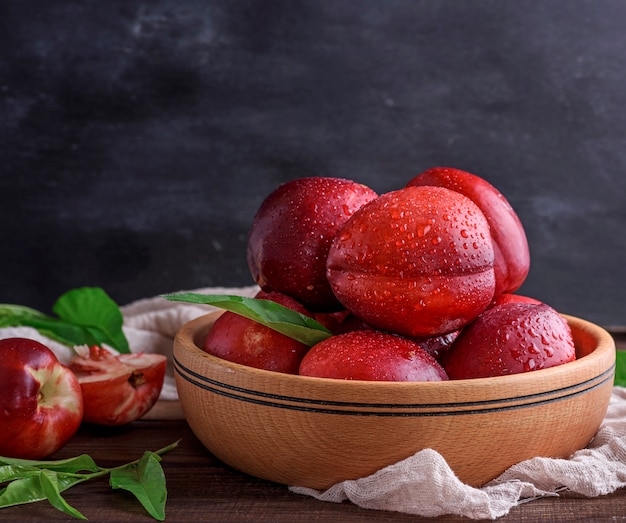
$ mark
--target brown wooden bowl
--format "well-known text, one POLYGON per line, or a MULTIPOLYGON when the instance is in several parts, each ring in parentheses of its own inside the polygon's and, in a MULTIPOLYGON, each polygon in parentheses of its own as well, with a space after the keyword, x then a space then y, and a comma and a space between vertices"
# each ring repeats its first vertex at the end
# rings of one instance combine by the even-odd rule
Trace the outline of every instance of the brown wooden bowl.
POLYGON ((367 382, 306 377, 261 370, 226 361, 205 352, 200 348, 219 311, 191 321, 180 330, 174 341, 175 379, 182 409, 191 429, 208 450, 227 465, 256 477, 292 486, 302 486, 323 490, 340 481, 364 477, 426 448, 438 450, 461 480, 473 486, 481 486, 518 462, 538 456, 564 458, 589 444, 605 416, 612 390, 615 364, 615 343, 610 334, 599 326, 578 318, 566 316, 574 336, 578 360, 560 366, 511 376, 440 382, 367 382))

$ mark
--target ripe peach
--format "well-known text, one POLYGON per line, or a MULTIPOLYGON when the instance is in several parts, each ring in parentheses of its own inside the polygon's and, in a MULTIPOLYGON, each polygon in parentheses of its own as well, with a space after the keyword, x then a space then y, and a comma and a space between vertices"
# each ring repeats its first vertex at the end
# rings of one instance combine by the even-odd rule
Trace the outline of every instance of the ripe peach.
MULTIPOLYGON (((300 362, 303 356, 310 347, 257 322, 235 313, 226 311, 217 319, 206 338, 204 344, 205 351, 218 357, 237 363, 257 368, 279 372, 297 374, 300 362)), ((268 293, 260 292, 255 298, 262 299, 268 299, 301 313, 311 315, 305 308, 295 300, 280 293, 272 292, 268 293)))
POLYGON ((553 308, 543 303, 509 302, 489 308, 464 329, 443 357, 442 364, 451 379, 464 379, 508 375, 552 367, 575 360, 575 348, 570 328, 566 320, 553 308))
POLYGON ((487 307, 493 298, 495 289, 494 254, 488 223, 480 209, 468 198, 457 192, 440 187, 421 186, 405 188, 384 194, 360 208, 346 223, 333 242, 327 260, 327 273, 334 293, 342 304, 365 322, 375 328, 411 337, 429 337, 449 333, 459 329, 471 321, 487 307))
POLYGON ((444 187, 458 192, 470 198, 483 212, 489 224, 494 248, 494 264, 496 279, 495 295, 505 292, 512 292, 518 289, 524 282, 528 274, 530 266, 530 259, 529 248, 524 228, 519 218, 506 198, 492 185, 484 179, 469 172, 447 167, 434 167, 423 172, 409 181, 408 186, 430 185, 444 187))
POLYGON ((355 380, 386 381, 444 381, 448 379, 441 365, 427 352, 416 343, 406 338, 370 329, 353 331, 333 336, 313 346, 304 357, 300 366, 300 375, 318 377, 355 380))
POLYGON ((273 191, 263 202, 256 213, 249 234, 247 248, 247 260, 253 278, 264 291, 275 291, 291 296, 312 311, 329 311, 342 309, 332 291, 326 277, 326 258, 331 244, 337 232, 358 208, 378 196, 373 190, 357 182, 345 179, 325 177, 307 177, 286 182, 273 191))

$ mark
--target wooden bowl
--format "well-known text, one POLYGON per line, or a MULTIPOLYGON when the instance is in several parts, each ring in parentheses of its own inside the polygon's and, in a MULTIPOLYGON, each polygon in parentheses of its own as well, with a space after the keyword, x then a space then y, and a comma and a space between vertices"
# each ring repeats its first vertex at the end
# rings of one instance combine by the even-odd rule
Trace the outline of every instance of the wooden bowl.
POLYGON ((615 364, 615 343, 610 334, 599 326, 578 318, 566 316, 574 336, 578 360, 560 366, 512 376, 441 382, 367 382, 306 377, 261 370, 226 361, 208 354, 200 348, 220 311, 191 321, 180 330, 174 341, 175 378, 182 410, 193 432, 210 452, 231 467, 260 478, 292 486, 302 486, 323 490, 340 481, 364 477, 426 448, 438 450, 462 481, 477 487, 491 480, 516 463, 534 457, 566 458, 589 443, 605 416, 612 390, 615 364))

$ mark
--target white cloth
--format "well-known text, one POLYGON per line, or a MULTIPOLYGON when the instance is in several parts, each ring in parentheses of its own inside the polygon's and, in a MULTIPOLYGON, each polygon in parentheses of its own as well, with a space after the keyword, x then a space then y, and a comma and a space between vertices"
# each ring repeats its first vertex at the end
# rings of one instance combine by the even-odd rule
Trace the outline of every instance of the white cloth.
POLYGON ((349 500, 363 508, 400 512, 429 517, 452 514, 475 519, 496 519, 507 514, 515 506, 541 497, 558 496, 558 492, 565 490, 584 496, 593 497, 608 494, 626 485, 626 388, 614 387, 606 417, 595 437, 588 447, 575 453, 568 459, 535 458, 514 465, 497 478, 482 488, 474 488, 459 481, 440 454, 430 449, 425 449, 406 459, 381 470, 368 477, 339 483, 322 492, 302 487, 291 487, 292 492, 312 496, 322 501, 339 502, 349 500))
MULTIPOLYGON (((293 492, 330 502, 343 502, 347 500, 364 508, 400 512, 422 516, 459 515, 474 519, 495 519, 505 515, 516 505, 546 496, 556 496, 563 490, 590 497, 604 495, 626 486, 626 388, 614 387, 606 417, 591 444, 568 459, 535 458, 515 465, 483 488, 474 488, 459 481, 440 454, 430 449, 423 450, 406 459, 382 469, 369 477, 341 482, 323 492, 296 486, 289 487, 293 492)), ((210 306, 168 301, 160 296, 137 301, 121 308, 124 319, 124 329, 132 352, 159 352, 171 358, 173 337, 186 322, 217 309, 210 306)), ((13 336, 31 337, 48 345, 63 362, 73 355, 71 349, 43 337, 34 329, 20 327, 0 330, 0 339, 13 336)), ((259 288, 255 286, 239 288, 204 288, 186 292, 254 296, 259 288)), ((160 400, 176 400, 177 396, 171 364, 169 364, 160 400)))

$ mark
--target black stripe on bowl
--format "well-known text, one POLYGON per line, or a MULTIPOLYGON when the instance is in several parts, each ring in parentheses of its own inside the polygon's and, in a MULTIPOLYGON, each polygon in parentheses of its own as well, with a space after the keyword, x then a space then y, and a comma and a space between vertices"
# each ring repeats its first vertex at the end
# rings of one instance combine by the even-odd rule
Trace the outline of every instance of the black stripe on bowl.
POLYGON ((539 393, 499 399, 475 401, 430 404, 418 403, 413 404, 348 402, 294 397, 263 392, 231 385, 201 375, 184 366, 179 360, 174 357, 174 370, 184 380, 204 390, 233 399, 278 408, 327 414, 366 416, 400 417, 415 416, 447 416, 498 412, 538 406, 572 398, 600 387, 614 379, 615 365, 596 377, 573 385, 539 393))

